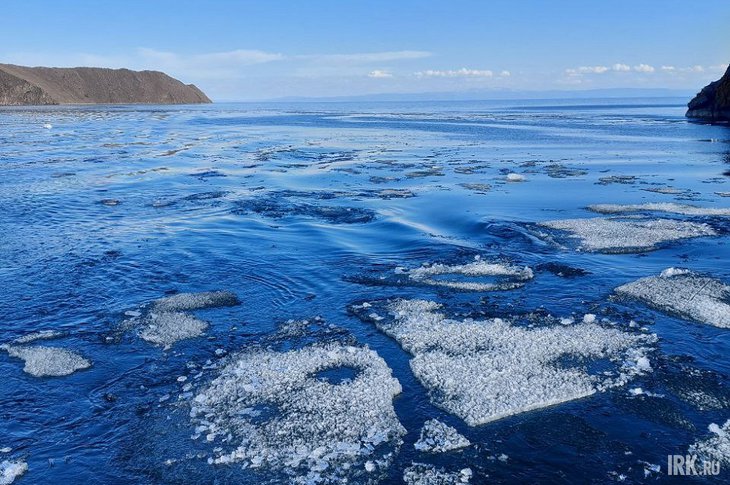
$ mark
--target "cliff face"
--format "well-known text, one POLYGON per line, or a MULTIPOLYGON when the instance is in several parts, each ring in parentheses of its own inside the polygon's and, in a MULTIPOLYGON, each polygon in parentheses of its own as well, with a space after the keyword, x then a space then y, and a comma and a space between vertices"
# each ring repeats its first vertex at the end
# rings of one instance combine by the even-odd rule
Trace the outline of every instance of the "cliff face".
POLYGON ((705 87, 689 102, 686 117, 712 122, 726 122, 730 121, 730 66, 720 80, 711 83, 705 87))
POLYGON ((161 72, 155 71, 132 71, 127 69, 26 67, 4 64, 0 64, 0 105, 41 105, 64 104, 180 104, 211 103, 210 99, 194 85, 187 85, 161 72))

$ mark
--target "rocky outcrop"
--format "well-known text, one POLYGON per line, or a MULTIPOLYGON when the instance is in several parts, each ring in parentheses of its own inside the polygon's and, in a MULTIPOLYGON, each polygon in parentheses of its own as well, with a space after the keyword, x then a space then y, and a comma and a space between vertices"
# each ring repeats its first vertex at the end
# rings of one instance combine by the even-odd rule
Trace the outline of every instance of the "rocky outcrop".
POLYGON ((0 64, 0 105, 45 105, 68 104, 183 104, 210 103, 211 101, 202 91, 192 84, 187 85, 161 72, 155 71, 135 71, 124 69, 91 68, 87 67, 68 68, 28 67, 4 64, 0 64))
POLYGON ((686 116, 690 118, 711 122, 730 122, 730 66, 724 74, 719 80, 713 82, 706 86, 689 102, 686 116))

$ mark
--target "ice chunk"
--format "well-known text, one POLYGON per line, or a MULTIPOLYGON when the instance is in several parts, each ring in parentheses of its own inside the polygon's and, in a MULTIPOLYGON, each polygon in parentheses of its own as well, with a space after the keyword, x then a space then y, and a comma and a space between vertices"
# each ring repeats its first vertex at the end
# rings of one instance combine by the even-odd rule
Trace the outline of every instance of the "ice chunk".
POLYGON ((189 311, 215 307, 234 306, 240 303, 237 297, 234 293, 227 291, 209 291, 211 292, 187 293, 181 293, 159 299, 154 302, 153 310, 157 312, 176 312, 189 311))
POLYGON ((506 176, 506 180, 509 182, 522 182, 526 179, 523 175, 515 173, 510 173, 506 176))
POLYGON ((524 282, 533 278, 533 271, 528 267, 521 267, 499 263, 493 263, 476 258, 474 262, 457 265, 434 264, 413 269, 408 272, 409 279, 419 283, 465 290, 480 291, 509 290, 523 286, 524 282), (458 275, 470 277, 502 277, 505 281, 492 283, 486 282, 438 279, 434 277, 444 275, 458 275))
POLYGON ((627 204, 628 205, 616 204, 602 204, 592 205, 588 207, 592 211, 604 214, 614 214, 638 212, 661 212, 692 216, 730 216, 730 208, 707 208, 684 204, 666 202, 661 203, 627 204))
MULTIPOLYGON (((630 333, 592 323, 582 323, 569 326, 547 324, 533 329, 522 327, 498 318, 480 321, 469 319, 460 321, 448 318, 437 310, 441 307, 437 303, 423 300, 394 300, 382 303, 389 317, 373 322, 380 330, 392 337, 413 356, 410 364, 414 374, 427 389, 436 405, 458 416, 472 427, 511 415, 576 399, 628 382, 632 376, 648 370, 639 360, 656 340, 654 335, 630 333), (610 375, 590 373, 586 364, 595 360, 607 361, 613 369, 610 375)), ((372 321, 363 313, 352 307, 362 319, 372 321)))
POLYGON ((425 422, 421 431, 419 440, 414 445, 417 450, 426 452, 441 453, 463 448, 471 445, 470 441, 462 435, 454 428, 436 419, 432 419, 425 422))
POLYGON ((14 340, 14 343, 19 344, 24 344, 33 342, 39 340, 60 338, 63 334, 62 332, 54 330, 42 330, 42 331, 31 333, 18 338, 14 340))
POLYGON ((408 485, 456 485, 469 483, 472 476, 472 470, 466 467, 458 472, 448 472, 441 468, 437 468, 432 465, 418 463, 414 463, 404 470, 403 481, 408 485))
POLYGON ((665 219, 625 219, 603 218, 554 220, 540 223, 539 225, 572 233, 571 237, 581 240, 581 249, 588 251, 613 253, 649 251, 655 249, 661 243, 696 237, 709 236, 717 236, 715 230, 707 224, 665 219))
POLYGON ((52 347, 36 346, 10 346, 6 345, 1 347, 7 351, 10 356, 19 358, 25 361, 24 371, 36 377, 53 376, 66 376, 78 370, 89 368, 91 366, 91 362, 74 352, 64 349, 52 347))
POLYGON ((208 325, 206 322, 186 313, 178 312, 164 312, 162 313, 150 313, 146 319, 146 326, 141 330, 140 334, 141 338, 151 343, 169 348, 175 343, 181 340, 198 337, 203 334, 208 325))
POLYGON ((386 466, 394 450, 400 447, 405 430, 398 420, 391 400, 402 391, 400 385, 383 359, 370 349, 331 343, 282 352, 267 350, 251 350, 235 355, 217 377, 192 400, 191 417, 198 433, 207 434, 219 446, 210 462, 214 464, 240 463, 244 466, 265 467, 293 476, 308 483, 317 477, 328 483, 369 474, 386 466), (324 371, 338 368, 355 368, 356 374, 350 379, 342 380, 335 384, 318 376, 324 371))
POLYGON ((714 423, 709 426, 709 430, 715 435, 711 437, 697 442, 690 446, 688 451, 690 455, 699 455, 699 462, 719 462, 723 467, 730 466, 730 419, 724 425, 720 426, 714 423))
POLYGON ((643 278, 616 288, 618 294, 638 299, 658 310, 673 314, 699 322, 723 328, 730 328, 730 304, 728 300, 730 293, 730 287, 719 280, 697 274, 688 270, 670 268, 663 271, 661 275, 643 278))
POLYGON ((216 307, 233 306, 240 303, 237 297, 234 293, 226 291, 209 291, 211 292, 188 293, 181 293, 155 300, 146 310, 144 314, 136 312, 124 323, 128 326, 134 326, 141 325, 140 337, 149 342, 169 348, 178 341, 200 336, 208 328, 208 323, 186 312, 190 311, 216 307))
POLYGON ((13 483, 16 478, 24 474, 28 469, 27 463, 20 460, 5 460, 0 463, 0 485, 9 485, 13 483))

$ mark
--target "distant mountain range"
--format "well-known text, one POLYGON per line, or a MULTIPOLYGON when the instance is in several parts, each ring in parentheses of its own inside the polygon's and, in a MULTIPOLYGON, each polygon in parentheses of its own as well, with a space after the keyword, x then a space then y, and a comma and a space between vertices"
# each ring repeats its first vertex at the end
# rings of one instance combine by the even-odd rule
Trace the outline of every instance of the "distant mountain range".
POLYGON ((210 103, 211 101, 202 91, 192 84, 187 85, 161 72, 155 71, 134 71, 126 69, 113 69, 84 67, 72 68, 28 67, 5 64, 0 64, 0 105, 45 105, 68 104, 179 104, 210 103))

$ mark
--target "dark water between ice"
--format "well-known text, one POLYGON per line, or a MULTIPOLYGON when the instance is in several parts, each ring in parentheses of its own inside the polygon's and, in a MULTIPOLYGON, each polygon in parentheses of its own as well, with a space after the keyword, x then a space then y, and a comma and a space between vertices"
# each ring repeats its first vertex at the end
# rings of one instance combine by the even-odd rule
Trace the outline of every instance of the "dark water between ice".
MULTIPOLYGON (((691 443, 708 437, 707 425, 730 419, 730 340, 728 330, 672 317, 611 296, 615 287, 676 265, 730 281, 730 248, 727 236, 681 240, 641 254, 597 254, 535 238, 530 222, 595 216, 584 207, 599 203, 679 202, 706 207, 730 207, 730 135, 730 128, 692 124, 684 120, 682 99, 569 102, 306 104, 225 104, 195 107, 80 107, 0 110, 0 344, 39 330, 61 330, 60 338, 33 343, 72 349, 93 362, 91 367, 64 377, 33 377, 23 371, 23 361, 0 351, 0 447, 12 448, 0 460, 25 460, 29 469, 16 483, 259 483, 268 473, 247 471, 236 465, 208 465, 215 444, 190 439, 194 429, 178 377, 187 375, 194 391, 217 376, 216 363, 269 337, 284 320, 320 317, 380 354, 404 388, 393 404, 407 434, 384 483, 397 482, 411 462, 431 463, 450 471, 471 467, 474 483, 647 481, 664 480, 667 454, 684 454, 691 443), (409 355, 394 341, 347 311, 352 302, 396 297, 420 298, 443 303, 445 313, 511 317, 540 309, 559 318, 594 313, 625 323, 633 319, 659 336, 652 371, 621 388, 474 427, 434 406, 409 367, 409 355), (228 290, 238 294, 242 305, 195 312, 211 324, 202 337, 181 341, 167 351, 119 329, 126 312, 171 293, 228 290), (391 284, 397 267, 414 268, 426 263, 462 264, 478 257, 532 267, 536 276, 522 288, 497 292, 461 291, 440 287, 391 284), (435 417, 457 428, 474 446, 457 453, 430 455, 413 450, 423 421, 435 417), (548 262, 581 269, 587 274, 567 277, 548 262), (636 386, 664 397, 651 399, 628 394, 636 386), (672 195, 645 190, 669 186, 680 190, 672 195), (661 465, 662 472, 645 472, 646 463, 661 465), (523 182, 507 182, 510 172, 524 176, 523 182)), ((713 221, 720 231, 728 223, 713 221)))

